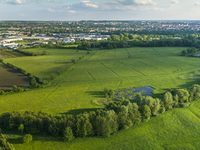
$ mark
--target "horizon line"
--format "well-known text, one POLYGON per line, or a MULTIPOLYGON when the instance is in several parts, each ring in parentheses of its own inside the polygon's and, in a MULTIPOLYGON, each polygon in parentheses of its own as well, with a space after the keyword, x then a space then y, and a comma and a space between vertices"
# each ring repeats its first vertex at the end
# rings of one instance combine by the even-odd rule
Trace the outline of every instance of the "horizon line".
POLYGON ((6 19, 1 20, 0 18, 0 22, 16 22, 14 21, 18 22, 16 21, 21 22, 19 21, 23 22, 27 21, 34 22, 40 22, 38 21, 45 22, 74 22, 89 21, 200 21, 200 19, 129 19, 131 20, 127 19, 84 19, 80 20, 82 19, 78 20, 40 20, 32 19, 34 20, 29 19, 31 20, 25 19, 20 19, 18 20, 10 19, 6 20, 6 19))

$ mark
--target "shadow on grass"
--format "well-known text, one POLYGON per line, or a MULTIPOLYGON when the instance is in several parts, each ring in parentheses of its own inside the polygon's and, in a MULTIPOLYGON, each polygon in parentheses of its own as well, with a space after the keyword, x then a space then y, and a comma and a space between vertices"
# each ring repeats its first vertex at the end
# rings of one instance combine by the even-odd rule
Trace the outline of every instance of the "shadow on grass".
POLYGON ((189 80, 191 81, 186 82, 178 87, 181 88, 189 88, 193 85, 196 84, 200 84, 200 75, 198 75, 200 74, 196 75, 192 78, 194 79, 189 80))
POLYGON ((91 95, 97 98, 105 98, 105 95, 103 91, 87 91, 86 93, 91 95))
POLYGON ((14 144, 22 144, 22 137, 15 137, 11 138, 8 138, 8 142, 14 144))
POLYGON ((81 109, 73 109, 66 112, 60 114, 65 114, 63 115, 67 114, 71 114, 75 115, 80 114, 86 112, 90 112, 98 110, 100 108, 85 108, 81 109))

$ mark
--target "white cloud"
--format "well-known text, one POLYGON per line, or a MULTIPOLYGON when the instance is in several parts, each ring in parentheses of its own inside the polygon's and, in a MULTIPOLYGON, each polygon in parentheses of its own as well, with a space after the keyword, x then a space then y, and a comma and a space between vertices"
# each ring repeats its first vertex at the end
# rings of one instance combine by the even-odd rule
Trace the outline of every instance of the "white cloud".
POLYGON ((196 6, 200 6, 200 2, 198 1, 197 1, 193 4, 196 6))
POLYGON ((25 3, 27 1, 25 0, 6 0, 5 3, 15 5, 20 5, 25 3))
POLYGON ((25 3, 25 0, 16 0, 15 3, 17 4, 21 4, 25 3))
POLYGON ((179 0, 171 0, 171 3, 172 5, 180 3, 179 2, 179 0))
POLYGON ((154 0, 118 0, 118 3, 124 5, 136 5, 141 6, 154 5, 155 4, 154 0))
POLYGON ((94 9, 99 8, 98 4, 90 1, 91 0, 81 0, 80 2, 72 5, 73 8, 78 9, 94 9))
POLYGON ((155 0, 113 0, 106 2, 107 1, 101 2, 96 2, 89 0, 82 0, 78 3, 74 4, 70 6, 69 5, 68 11, 74 11, 78 12, 83 11, 106 11, 104 10, 111 11, 122 11, 133 10, 137 8, 135 7, 146 7, 155 6, 156 4, 155 0))
POLYGON ((63 18, 72 20, 83 19, 147 19, 182 19, 186 18, 193 19, 200 19, 200 0, 0 0, 0 18, 7 19, 12 18, 16 19, 17 18, 26 18, 20 16, 20 13, 24 13, 27 16, 37 18, 52 18, 56 19, 63 18), (14 7, 17 6, 23 6, 23 10, 21 7, 14 7), (190 11, 184 11, 188 9, 190 11))
POLYGON ((82 0, 78 3, 74 3, 76 4, 69 5, 66 7, 64 8, 70 13, 74 13, 82 11, 85 11, 96 10, 100 9, 98 3, 93 2, 89 0, 82 0))
POLYGON ((92 2, 88 0, 85 0, 81 2, 82 5, 89 8, 98 8, 99 6, 95 3, 92 2))

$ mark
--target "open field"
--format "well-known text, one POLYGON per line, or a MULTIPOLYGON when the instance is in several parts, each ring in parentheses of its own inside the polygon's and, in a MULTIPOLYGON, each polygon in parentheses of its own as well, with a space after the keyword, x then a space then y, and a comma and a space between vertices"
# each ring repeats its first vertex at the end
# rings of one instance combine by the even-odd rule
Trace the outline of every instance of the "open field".
MULTIPOLYGON (((10 58, 3 60, 26 70, 28 72, 50 81, 50 85, 48 87, 10 95, 0 96, 0 112, 15 111, 41 111, 54 114, 61 113, 78 109, 85 109, 102 107, 103 97, 98 93, 105 88, 119 89, 120 88, 147 86, 153 86, 156 92, 160 92, 167 88, 185 87, 198 82, 200 73, 200 58, 183 57, 179 55, 184 48, 140 48, 120 49, 110 50, 92 51, 88 54, 84 51, 57 49, 41 49, 30 49, 27 51, 47 51, 48 55, 42 56, 24 57, 10 58), (72 59, 77 59, 83 56, 83 58, 74 64, 69 61, 72 59), (59 73, 53 74, 57 69, 59 73)), ((91 138, 77 139, 69 143, 64 142, 49 138, 35 137, 33 143, 25 145, 15 144, 16 148, 20 150, 33 149, 47 149, 52 150, 56 149, 83 150, 106 150, 115 149, 119 150, 150 149, 168 150, 179 149, 198 149, 200 137, 199 138, 200 124, 199 116, 200 108, 200 102, 194 102, 189 108, 181 109, 176 109, 154 118, 148 122, 140 124, 140 126, 123 131, 109 138, 91 138)))
POLYGON ((183 108, 170 111, 164 114, 152 119, 148 122, 139 125, 141 126, 122 131, 115 135, 108 138, 93 138, 95 137, 90 138, 78 139, 68 143, 63 142, 54 140, 55 139, 43 138, 35 137, 35 141, 29 145, 25 145, 17 144, 15 145, 17 150, 26 150, 45 149, 52 150, 56 149, 65 150, 109 150, 113 149, 118 150, 192 150, 199 149, 200 144, 199 142, 200 138, 199 133, 200 135, 200 120, 199 116, 200 110, 200 102, 195 102, 188 108, 183 109, 183 108))
MULTIPOLYGON (((16 71, 11 68, 9 68, 2 63, 0 61, 0 89, 8 89, 12 87, 13 85, 22 86, 28 86, 29 82, 28 84, 28 79, 22 74, 16 71)), ((1 50, 0 48, 0 59, 10 58, 14 58, 20 56, 21 56, 21 55, 15 52, 14 52, 7 50, 1 50)))
POLYGON ((6 58, 10 58, 14 57, 21 56, 19 53, 8 50, 0 49, 0 59, 6 58))
POLYGON ((31 56, 11 58, 6 60, 6 62, 8 62, 17 66, 23 69, 32 74, 41 78, 50 80, 61 72, 65 70, 71 65, 72 65, 71 60, 73 59, 77 59, 82 56, 86 54, 86 52, 82 51, 69 50, 57 49, 46 49, 43 48, 39 49, 27 49, 26 51, 35 53, 39 53, 44 51, 49 55, 39 56, 31 56))
POLYGON ((184 87, 194 83, 199 79, 200 69, 199 70, 200 59, 179 56, 181 51, 185 48, 131 48, 129 49, 120 49, 103 51, 92 51, 87 56, 86 51, 67 50, 59 49, 38 49, 41 51, 45 50, 48 51, 49 55, 41 56, 25 57, 11 58, 4 60, 24 69, 33 74, 43 78, 51 79, 52 71, 59 70, 63 73, 55 74, 50 86, 42 89, 36 89, 28 92, 12 94, 13 95, 0 96, 0 103, 2 107, 0 112, 13 111, 22 111, 26 110, 35 111, 42 111, 50 113, 62 113, 70 110, 79 109, 97 108, 102 106, 102 98, 97 91, 101 91, 105 88, 110 88, 114 89, 132 87, 137 87, 150 85, 154 87, 157 93, 167 88, 184 87), (81 56, 85 57, 75 64, 68 64, 69 60, 80 57, 81 56))

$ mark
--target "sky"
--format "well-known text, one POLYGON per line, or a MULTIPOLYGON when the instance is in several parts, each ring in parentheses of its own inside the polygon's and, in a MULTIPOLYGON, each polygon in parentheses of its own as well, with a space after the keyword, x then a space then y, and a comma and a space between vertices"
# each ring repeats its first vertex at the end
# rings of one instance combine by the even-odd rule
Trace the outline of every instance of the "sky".
POLYGON ((53 20, 62 21, 93 20, 200 20, 200 0, 0 0, 0 20, 53 20))

